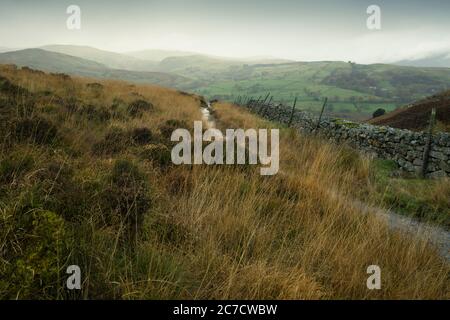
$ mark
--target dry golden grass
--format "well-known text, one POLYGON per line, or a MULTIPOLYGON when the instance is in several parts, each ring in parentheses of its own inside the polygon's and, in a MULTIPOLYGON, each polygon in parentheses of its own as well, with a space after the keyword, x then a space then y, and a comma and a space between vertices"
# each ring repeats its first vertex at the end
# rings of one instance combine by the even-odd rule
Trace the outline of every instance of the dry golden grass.
MULTIPOLYGON (((287 299, 320 298, 426 298, 445 297, 448 292, 448 268, 436 252, 423 241, 390 231, 384 222, 373 216, 364 215, 344 199, 329 197, 329 191, 334 188, 342 194, 353 194, 353 188, 365 183, 368 173, 367 160, 357 157, 348 164, 346 151, 314 139, 305 139, 288 130, 282 136, 280 143, 282 150, 281 174, 277 177, 260 177, 256 171, 249 175, 235 172, 226 173, 220 170, 202 173, 196 184, 181 208, 174 210, 176 217, 185 213, 188 217, 180 221, 195 221, 195 232, 204 235, 204 241, 212 252, 206 253, 208 263, 217 255, 223 268, 221 273, 214 270, 208 283, 215 283, 202 298, 276 298, 287 299), (365 285, 367 265, 379 264, 383 273, 383 289, 379 291, 368 291, 365 285), (220 252, 225 251, 232 259, 223 259, 220 252), (217 279, 223 279, 221 284, 217 287, 217 279), (256 281, 257 274, 262 276, 256 281)), ((266 126, 265 122, 230 105, 217 104, 215 110, 224 127, 234 127, 235 122, 245 128, 266 126)))
MULTIPOLYGON (((186 120, 190 123, 201 118, 199 98, 152 86, 131 86, 125 83, 110 81, 99 82, 105 87, 100 96, 91 96, 85 85, 95 80, 73 79, 68 84, 47 75, 12 70, 2 67, 0 73, 34 92, 48 90, 65 98, 69 93, 89 103, 110 106, 116 96, 128 102, 133 100, 132 92, 136 92, 155 105, 156 110, 136 119, 113 119, 104 123, 81 122, 70 117, 58 124, 69 150, 56 146, 46 147, 20 144, 12 146, 12 151, 21 155, 30 154, 34 156, 33 169, 6 185, 2 200, 2 224, 10 221, 7 217, 18 213, 18 196, 34 186, 33 172, 41 170, 48 162, 63 159, 74 172, 67 186, 75 185, 75 193, 61 193, 66 201, 75 198, 64 207, 83 206, 79 217, 63 222, 69 237, 65 240, 68 250, 63 263, 80 265, 83 272, 83 290, 79 296, 71 296, 62 287, 42 298, 194 299, 449 299, 449 266, 433 247, 421 239, 390 230, 385 222, 373 215, 364 214, 347 199, 367 187, 370 171, 370 161, 347 148, 334 146, 316 138, 304 137, 289 129, 281 129, 280 174, 266 178, 259 175, 259 167, 243 166, 185 166, 161 168, 155 163, 140 159, 138 155, 141 147, 130 147, 110 157, 94 156, 90 151, 92 145, 109 126, 120 126, 124 128, 146 126, 157 132, 158 125, 170 119, 186 120), (125 221, 108 225, 102 221, 109 211, 101 197, 109 186, 102 181, 110 174, 116 160, 124 158, 134 163, 148 180, 152 203, 151 208, 145 212, 137 237, 132 240, 125 237, 125 221), (367 266, 377 264, 382 269, 382 289, 371 291, 366 288, 367 266)), ((265 128, 275 126, 230 104, 214 104, 219 128, 265 128)), ((34 298, 39 286, 31 291, 19 283, 12 287, 0 281, 0 297, 34 298)), ((40 280, 37 274, 27 286, 34 286, 40 280)), ((8 247, 7 240, 3 240, 2 247, 8 247)), ((5 263, 2 270, 10 270, 5 263)), ((8 157, 2 153, 1 160, 8 157)))

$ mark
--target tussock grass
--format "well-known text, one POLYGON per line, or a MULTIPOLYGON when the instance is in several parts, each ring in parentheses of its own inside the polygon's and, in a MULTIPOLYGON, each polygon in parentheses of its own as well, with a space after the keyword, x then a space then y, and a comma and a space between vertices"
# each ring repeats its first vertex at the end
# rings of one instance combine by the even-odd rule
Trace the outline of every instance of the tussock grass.
POLYGON ((430 179, 426 180, 413 177, 391 176, 398 168, 392 161, 382 160, 377 160, 372 163, 372 181, 369 185, 370 196, 396 211, 403 214, 408 215, 420 220, 450 228, 450 179, 446 178, 435 180, 430 179))
MULTIPOLYGON (((330 145, 319 138, 304 137, 289 129, 281 129, 280 174, 272 177, 260 177, 258 168, 251 166, 174 166, 167 163, 168 133, 176 124, 190 125, 201 118, 199 97, 153 86, 140 86, 119 82, 65 77, 1 66, 0 74, 29 93, 1 92, 2 97, 14 102, 6 116, 12 119, 21 118, 15 110, 28 100, 34 100, 33 114, 44 115, 57 126, 56 139, 47 144, 11 140, 8 125, 2 130, 0 197, 0 298, 67 299, 333 299, 386 299, 449 298, 448 266, 435 249, 423 240, 390 230, 385 222, 372 215, 363 214, 344 197, 332 197, 332 192, 350 197, 367 187, 370 176, 370 161, 347 148, 330 145), (72 264, 79 265, 82 271, 82 291, 74 293, 65 289, 65 267, 72 264), (382 271, 382 290, 372 292, 366 288, 367 265, 378 264, 382 271), (111 131, 120 132, 119 147, 112 152, 93 152, 111 131), (129 104, 139 99, 154 106, 136 117, 127 112, 129 104), (94 107, 90 113, 80 114, 78 108, 87 105, 94 107), (94 115, 101 109, 112 116, 99 118, 94 115)), ((215 112, 221 128, 267 128, 273 125, 229 104, 214 104, 215 112)))

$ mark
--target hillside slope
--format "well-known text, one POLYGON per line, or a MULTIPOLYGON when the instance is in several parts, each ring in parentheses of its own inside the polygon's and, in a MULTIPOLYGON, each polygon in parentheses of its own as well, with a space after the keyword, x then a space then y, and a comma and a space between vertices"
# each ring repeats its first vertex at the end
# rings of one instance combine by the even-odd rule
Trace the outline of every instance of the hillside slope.
MULTIPOLYGON (((206 75, 212 80, 205 87, 195 88, 197 93, 210 97, 234 101, 238 96, 255 97, 265 96, 270 92, 274 97, 274 101, 291 104, 297 95, 298 108, 315 112, 320 110, 324 98, 328 97, 327 113, 333 116, 361 120, 365 119, 377 109, 382 108, 391 111, 398 107, 450 88, 450 68, 419 68, 380 64, 370 65, 359 65, 351 63, 328 61, 320 62, 300 62, 279 64, 249 65, 230 66, 219 73, 215 72, 206 75)), ((197 78, 203 72, 199 69, 189 70, 197 78)), ((177 70, 176 73, 182 74, 187 71, 177 70)))
POLYGON ((14 64, 18 66, 25 66, 36 69, 52 72, 62 72, 84 74, 92 74, 99 73, 107 67, 104 64, 72 56, 51 52, 40 49, 26 49, 23 50, 8 52, 0 54, 0 63, 5 64, 14 64))
MULTIPOLYGON (((319 138, 301 136, 295 131, 284 127, 280 132, 281 175, 266 177, 260 175, 259 166, 243 165, 172 165, 170 154, 173 144, 170 133, 179 128, 192 130, 193 122, 201 119, 202 98, 195 95, 148 85, 138 85, 117 81, 103 81, 54 75, 0 65, 0 149, 0 285, 0 299, 11 299, 422 299, 449 298, 448 264, 425 239, 391 230, 384 221, 362 211, 341 197, 328 197, 330 190, 348 196, 366 192, 371 174, 369 160, 348 148, 335 146, 319 138), (380 264, 383 274, 383 290, 367 290, 367 265, 380 264), (82 272, 82 290, 69 291, 65 288, 68 265, 78 265, 82 272)), ((233 105, 220 103, 213 106, 219 129, 232 128, 272 128, 276 125, 263 120, 233 105)), ((446 200, 444 185, 439 185, 441 192, 432 192, 436 203, 440 196, 446 200)))
POLYGON ((60 53, 77 57, 97 62, 107 66, 107 67, 115 69, 123 69, 135 71, 154 71, 157 64, 157 61, 152 61, 139 59, 122 54, 98 49, 92 47, 84 46, 60 45, 49 45, 40 48, 48 51, 60 53))
POLYGON ((438 124, 438 128, 446 131, 450 131, 450 91, 446 91, 422 100, 379 117, 369 120, 368 123, 379 125, 384 125, 399 128, 413 130, 423 130, 427 128, 429 121, 432 108, 436 108, 436 119, 438 124))
POLYGON ((152 50, 135 53, 126 54, 119 54, 88 47, 59 45, 43 47, 47 49, 67 53, 56 57, 54 52, 39 52, 37 48, 0 54, 0 63, 14 63, 48 71, 106 78, 117 78, 128 81, 158 84, 193 91, 206 97, 232 101, 239 97, 265 97, 269 91, 273 96, 274 101, 291 104, 297 96, 297 108, 317 112, 321 109, 323 98, 328 97, 326 112, 331 116, 363 121, 379 108, 383 108, 389 112, 399 107, 424 98, 450 88, 450 68, 421 68, 382 64, 366 65, 334 61, 304 62, 287 62, 283 60, 267 58, 235 59, 210 56, 185 52, 152 50), (140 58, 162 59, 159 61, 148 61, 140 58), (75 56, 89 59, 75 60, 75 56), (150 72, 141 72, 145 70, 153 70, 150 72), (124 69, 110 68, 117 67, 124 69))
POLYGON ((28 49, 17 51, 4 53, 0 54, 0 63, 7 64, 14 64, 18 66, 26 66, 34 69, 57 73, 64 73, 82 76, 103 78, 118 79, 140 83, 146 83, 179 88, 188 88, 195 85, 195 81, 183 76, 161 72, 143 72, 128 70, 112 69, 103 64, 89 60, 69 55, 49 51, 40 49, 28 49))
POLYGON ((179 57, 190 56, 198 54, 199 53, 185 51, 169 50, 151 49, 147 49, 149 50, 134 51, 125 53, 129 56, 134 57, 140 59, 155 61, 159 62, 167 58, 172 57, 179 57))

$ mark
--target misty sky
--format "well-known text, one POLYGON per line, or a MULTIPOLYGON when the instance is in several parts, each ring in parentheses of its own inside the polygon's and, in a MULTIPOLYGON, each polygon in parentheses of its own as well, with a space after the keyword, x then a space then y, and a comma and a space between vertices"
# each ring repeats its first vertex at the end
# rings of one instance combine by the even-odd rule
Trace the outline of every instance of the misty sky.
POLYGON ((269 1, 265 0, 130 0, 126 1, 76 0, 66 1, 36 0, 0 0, 0 47, 11 47, 15 48, 34 47, 50 44, 73 44, 94 46, 103 49, 123 52, 151 48, 186 50, 231 57, 270 56, 300 60, 352 60, 360 63, 391 62, 400 60, 421 58, 433 53, 450 53, 450 0, 430 0, 426 1, 412 0, 316 0, 312 1, 294 0, 269 1), (82 30, 71 31, 66 28, 66 8, 72 4, 80 6, 82 13, 82 30), (382 23, 380 31, 368 30, 366 26, 367 7, 373 3, 381 7, 382 23))

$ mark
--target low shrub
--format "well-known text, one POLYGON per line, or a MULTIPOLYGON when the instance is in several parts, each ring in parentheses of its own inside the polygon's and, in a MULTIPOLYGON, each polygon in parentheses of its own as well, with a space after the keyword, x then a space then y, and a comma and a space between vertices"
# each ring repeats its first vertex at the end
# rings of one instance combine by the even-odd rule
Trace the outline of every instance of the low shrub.
POLYGON ((57 135, 57 128, 51 121, 44 118, 38 117, 33 117, 31 118, 22 118, 17 120, 14 125, 15 127, 15 137, 19 142, 28 141, 33 142, 37 144, 50 144, 56 139, 57 135))
POLYGON ((0 163, 0 183, 12 183, 16 178, 21 176, 25 172, 29 170, 33 165, 34 161, 33 157, 29 155, 24 155, 14 154, 4 159, 0 163))
POLYGON ((169 148, 163 144, 148 144, 150 145, 146 145, 141 153, 141 158, 152 161, 156 165, 161 168, 166 168, 172 164, 171 156, 171 152, 169 148))
POLYGON ((125 105, 125 101, 122 99, 115 97, 113 100, 112 105, 111 103, 111 108, 112 110, 116 110, 120 107, 125 105))
POLYGON ((80 110, 81 101, 80 101, 74 97, 69 97, 62 102, 62 104, 69 114, 72 114, 78 112, 79 108, 80 110))
POLYGON ((117 127, 111 127, 107 132, 102 140, 98 142, 93 145, 93 153, 97 155, 110 155, 118 153, 124 150, 128 147, 130 140, 129 134, 121 128, 117 127))
POLYGON ((37 172, 34 189, 30 195, 33 205, 60 214, 68 221, 72 221, 82 214, 84 193, 81 186, 74 181, 74 171, 70 164, 55 160, 50 160, 42 169, 37 172))
POLYGON ((374 111, 372 117, 375 118, 379 117, 385 114, 386 112, 386 110, 382 108, 378 108, 378 109, 374 111))
POLYGON ((188 125, 186 121, 182 120, 181 120, 169 119, 171 120, 167 120, 164 124, 159 127, 161 134, 165 139, 170 140, 172 133, 177 129, 188 129, 188 125))
POLYGON ((66 81, 71 80, 71 77, 69 75, 62 73, 51 73, 52 76, 60 80, 66 81))
POLYGON ((92 105, 85 105, 80 108, 79 113, 82 116, 86 117, 88 120, 93 121, 103 122, 107 121, 111 118, 111 114, 107 108, 102 106, 97 107, 92 105))
POLYGON ((18 95, 28 94, 27 90, 19 86, 12 83, 6 78, 2 76, 0 76, 0 92, 4 93, 8 95, 13 95, 17 94, 18 95))
POLYGON ((134 143, 139 145, 143 145, 148 144, 154 140, 154 135, 151 130, 145 127, 141 127, 143 128, 136 128, 131 131, 131 138, 134 143))
POLYGON ((36 209, 29 211, 12 212, 0 215, 0 225, 4 226, 1 231, 4 247, 1 251, 1 261, 2 276, 0 282, 0 296, 4 299, 34 299, 38 298, 45 299, 58 297, 63 284, 60 277, 66 261, 68 243, 64 220, 54 212, 36 209))
POLYGON ((108 179, 109 187, 106 191, 106 202, 109 207, 112 214, 113 223, 116 216, 129 227, 129 231, 131 231, 135 234, 137 230, 141 225, 143 220, 144 214, 149 210, 151 206, 150 189, 145 176, 135 164, 127 160, 117 160, 108 179))
POLYGON ((101 90, 105 87, 102 84, 98 83, 89 83, 85 86, 88 88, 96 90, 101 90))
POLYGON ((127 107, 128 114, 132 117, 141 117, 144 112, 150 111, 154 109, 154 108, 153 104, 141 99, 137 100, 136 100, 129 104, 128 109, 127 107))

